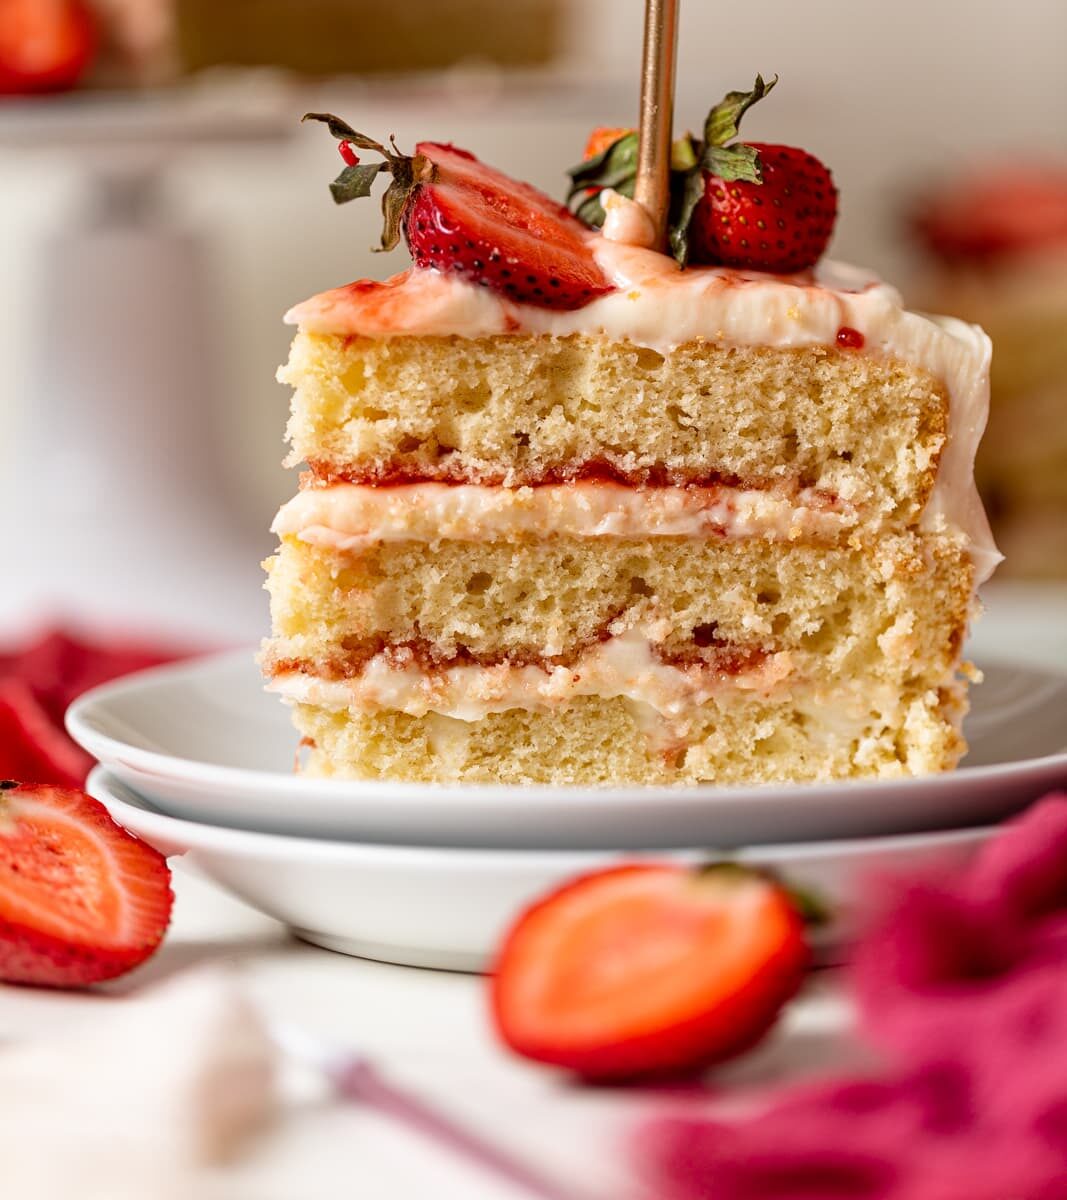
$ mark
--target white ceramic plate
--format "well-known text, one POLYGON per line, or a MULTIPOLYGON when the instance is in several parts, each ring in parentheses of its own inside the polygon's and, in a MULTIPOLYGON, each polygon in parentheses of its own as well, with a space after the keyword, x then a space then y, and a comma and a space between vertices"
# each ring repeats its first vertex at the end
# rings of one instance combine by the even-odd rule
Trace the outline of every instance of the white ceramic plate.
MULTIPOLYGON (((526 905, 572 876, 611 862, 647 858, 704 861, 716 856, 712 850, 665 850, 652 855, 603 851, 510 850, 381 845, 264 834, 178 820, 157 812, 99 766, 91 774, 87 789, 107 806, 115 819, 169 856, 184 855, 187 863, 243 900, 289 926, 298 937, 340 952, 409 965, 460 970, 484 970, 506 927, 526 905)), ((775 869, 785 881, 820 898, 832 917, 815 940, 821 961, 837 960, 850 931, 854 904, 867 875, 931 864, 965 861, 992 831, 974 829, 944 833, 792 845, 770 845, 731 850, 730 857, 775 869)))
POLYGON ((1067 782, 1067 676, 1010 666, 988 666, 986 683, 974 690, 974 709, 966 727, 972 746, 965 769, 922 780, 755 787, 632 788, 462 787, 310 779, 293 774, 296 739, 286 707, 265 691, 249 650, 147 671, 92 691, 71 706, 67 720, 71 735, 125 783, 169 815, 230 826, 291 834, 410 844, 561 848, 644 848, 712 844, 721 846, 840 837, 860 837, 987 824, 1003 818, 1050 787, 1067 782))

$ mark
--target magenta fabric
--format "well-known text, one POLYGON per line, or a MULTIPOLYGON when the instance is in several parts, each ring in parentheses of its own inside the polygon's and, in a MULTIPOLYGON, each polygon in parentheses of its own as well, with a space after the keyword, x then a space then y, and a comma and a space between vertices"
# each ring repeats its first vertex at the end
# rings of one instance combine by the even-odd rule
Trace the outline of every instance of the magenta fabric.
POLYGON ((672 1118, 654 1121, 639 1132, 636 1147, 641 1173, 659 1200, 1067 1200, 1067 795, 1054 793, 1005 826, 966 871, 936 880, 928 877, 882 882, 883 898, 854 954, 851 978, 862 1035, 887 1056, 888 1067, 880 1077, 841 1079, 789 1091, 751 1118, 737 1123, 672 1118))

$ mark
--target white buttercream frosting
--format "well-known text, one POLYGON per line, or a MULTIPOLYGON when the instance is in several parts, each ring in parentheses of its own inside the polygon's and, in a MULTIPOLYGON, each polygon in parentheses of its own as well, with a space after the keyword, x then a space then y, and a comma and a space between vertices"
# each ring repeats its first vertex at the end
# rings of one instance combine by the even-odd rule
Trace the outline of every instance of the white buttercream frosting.
POLYGON ((812 271, 789 277, 712 267, 680 269, 670 257, 641 247, 594 235, 589 239, 595 258, 616 289, 575 311, 558 311, 513 303, 457 276, 413 269, 382 284, 358 283, 321 294, 292 309, 285 318, 308 332, 381 337, 402 334, 476 337, 510 332, 551 335, 600 334, 637 343, 664 353, 685 342, 702 339, 737 345, 788 348, 835 344, 837 332, 844 325, 864 335, 864 353, 884 355, 915 364, 943 382, 951 398, 948 435, 932 497, 922 518, 926 528, 957 530, 968 540, 980 583, 1000 560, 973 479, 973 458, 987 417, 990 341, 980 329, 955 320, 907 312, 895 289, 848 265, 824 261, 812 271))
POLYGON ((792 497, 765 490, 723 486, 631 488, 610 482, 582 482, 517 488, 425 482, 384 488, 346 483, 304 489, 280 509, 271 531, 341 552, 357 552, 378 542, 449 540, 471 542, 528 536, 613 537, 767 537, 786 541, 801 538, 833 539, 854 526, 858 517, 850 506, 833 502, 808 489, 792 497))
POLYGON ((609 241, 646 248, 654 246, 656 239, 655 226, 647 210, 637 201, 626 197, 610 188, 604 188, 598 196, 606 214, 602 230, 603 237, 609 241))
POLYGON ((677 717, 727 688, 768 692, 790 675, 792 664, 788 652, 773 653, 748 669, 727 673, 711 664, 669 664, 658 658, 650 631, 634 628, 587 649, 569 666, 503 664, 486 667, 461 663, 429 674, 416 663, 403 664, 386 654, 375 655, 356 678, 331 681, 297 672, 280 674, 267 686, 288 701, 338 709, 390 709, 421 717, 431 712, 465 721, 479 721, 489 714, 517 708, 539 711, 552 710, 580 696, 621 697, 651 709, 665 717, 677 717))

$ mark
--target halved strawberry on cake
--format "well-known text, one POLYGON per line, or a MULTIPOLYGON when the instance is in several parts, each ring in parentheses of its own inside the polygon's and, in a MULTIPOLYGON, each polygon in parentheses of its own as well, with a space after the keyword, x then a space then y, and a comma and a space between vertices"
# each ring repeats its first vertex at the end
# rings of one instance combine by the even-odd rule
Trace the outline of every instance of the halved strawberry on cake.
POLYGON ((453 147, 423 142, 408 158, 326 117, 349 163, 333 186, 337 200, 368 194, 378 173, 389 173, 384 246, 406 237, 415 264, 386 282, 361 281, 310 299, 287 316, 299 328, 282 379, 294 387, 289 461, 310 467, 273 526, 282 543, 268 566, 274 628, 262 658, 272 688, 290 703, 314 773, 359 778, 558 784, 744 782, 917 774, 953 767, 964 749, 959 725, 967 703, 960 653, 977 583, 997 560, 972 480, 973 455, 986 416, 989 343, 977 328, 906 312, 894 290, 852 267, 817 261, 831 236, 837 199, 828 170, 803 150, 737 141, 740 115, 771 88, 759 79, 751 92, 731 94, 710 112, 703 139, 683 138, 675 151, 672 256, 648 247, 648 216, 631 200, 634 136, 623 131, 573 173, 576 215, 453 147), (355 150, 376 150, 382 162, 357 162, 355 150))

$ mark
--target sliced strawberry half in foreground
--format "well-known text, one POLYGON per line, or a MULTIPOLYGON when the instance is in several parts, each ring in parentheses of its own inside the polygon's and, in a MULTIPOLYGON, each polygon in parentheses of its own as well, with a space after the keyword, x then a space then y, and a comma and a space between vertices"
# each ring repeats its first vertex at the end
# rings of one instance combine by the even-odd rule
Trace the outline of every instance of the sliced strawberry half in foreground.
POLYGON ((745 1050, 769 1030, 783 1005, 799 988, 809 958, 800 914, 785 890, 766 875, 726 862, 697 870, 676 865, 630 864, 579 877, 525 912, 504 941, 490 987, 495 1025, 506 1044, 522 1056, 573 1070, 588 1079, 623 1079, 690 1072, 745 1050))
POLYGON ((173 899, 168 865, 162 855, 116 824, 101 804, 78 790, 0 781, 0 981, 56 987, 78 987, 114 978, 143 962, 159 945, 169 923, 173 899))
POLYGON ((384 219, 381 249, 394 249, 403 233, 416 266, 458 273, 515 301, 560 310, 579 308, 613 288, 595 261, 587 243, 589 230, 565 208, 531 185, 512 179, 452 145, 419 142, 414 156, 406 156, 359 133, 332 114, 309 113, 305 118, 325 122, 339 142, 381 154, 384 162, 349 163, 330 187, 337 204, 369 195, 378 174, 389 173, 393 178, 382 199, 384 219))

